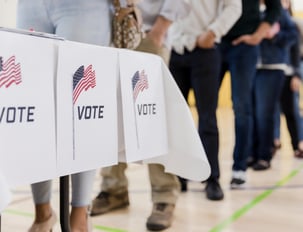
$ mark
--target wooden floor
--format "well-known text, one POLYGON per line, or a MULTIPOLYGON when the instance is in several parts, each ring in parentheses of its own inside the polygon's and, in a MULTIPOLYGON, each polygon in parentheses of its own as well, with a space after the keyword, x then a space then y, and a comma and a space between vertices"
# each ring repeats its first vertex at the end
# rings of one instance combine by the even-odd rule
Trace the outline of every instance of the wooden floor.
MULTIPOLYGON (((171 228, 166 232, 204 232, 208 231, 215 232, 223 231, 230 232, 303 232, 303 160, 295 159, 291 150, 289 136, 285 126, 286 121, 282 120, 282 147, 272 161, 272 167, 269 171, 259 172, 248 170, 248 187, 244 190, 230 190, 229 185, 231 176, 232 154, 234 141, 233 130, 233 114, 231 109, 221 107, 218 111, 218 115, 220 134, 220 152, 221 182, 225 197, 223 201, 215 202, 205 199, 204 185, 200 183, 190 182, 188 192, 181 194, 176 207, 175 219, 171 228)), ((93 217, 94 232, 100 231, 111 232, 144 232, 146 219, 151 212, 150 189, 146 166, 131 164, 127 171, 130 184, 129 188, 131 205, 126 210, 120 210, 101 216, 93 217)), ((13 190, 13 201, 1 216, 2 232, 19 232, 26 231, 33 221, 33 206, 29 186, 24 186, 13 190)), ((59 215, 58 180, 55 179, 52 202, 54 208, 59 215)), ((92 198, 98 193, 101 179, 96 172, 96 176, 92 198)), ((60 231, 59 223, 53 231, 60 231)))

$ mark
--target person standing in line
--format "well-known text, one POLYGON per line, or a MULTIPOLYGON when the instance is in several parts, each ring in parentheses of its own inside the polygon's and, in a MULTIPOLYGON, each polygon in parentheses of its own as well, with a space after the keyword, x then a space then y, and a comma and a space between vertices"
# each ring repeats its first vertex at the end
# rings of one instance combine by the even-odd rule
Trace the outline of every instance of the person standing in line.
MULTIPOLYGON (((280 112, 284 113, 289 133, 290 134, 292 147, 294 151, 294 157, 303 158, 303 119, 300 113, 300 108, 299 104, 300 98, 299 93, 301 84, 302 74, 303 74, 300 68, 300 61, 301 57, 300 46, 300 41, 303 40, 303 35, 300 35, 300 30, 299 25, 294 17, 292 17, 297 27, 297 38, 294 44, 290 47, 289 52, 289 56, 290 62, 287 70, 286 71, 286 78, 285 83, 283 87, 280 99, 280 104, 277 105, 275 116, 274 139, 272 151, 272 156, 274 156, 279 144, 281 148, 280 135, 280 112)), ((286 7, 292 16, 291 2, 285 0, 286 7)))
MULTIPOLYGON (((162 57, 167 64, 170 54, 166 38, 168 29, 172 22, 181 17, 184 17, 188 12, 188 8, 183 0, 145 0, 138 3, 138 7, 141 11, 143 22, 143 29, 146 33, 146 36, 136 50, 138 51, 156 54, 162 57)), ((172 174, 164 172, 164 167, 159 164, 148 164, 149 177, 151 185, 153 208, 151 214, 147 219, 146 226, 148 230, 157 231, 165 229, 171 226, 173 219, 173 214, 174 210, 180 190, 180 185, 176 176, 172 174)), ((125 172, 127 166, 124 162, 111 167, 102 168, 100 173, 102 178, 101 190, 92 202, 91 215, 94 216, 104 214, 116 209, 127 207, 129 205, 128 188, 128 181, 125 172)))
POLYGON ((266 10, 266 16, 261 22, 259 6, 259 0, 242 0, 242 14, 240 18, 227 34, 223 37, 220 46, 222 57, 222 65, 221 76, 222 80, 227 70, 229 70, 231 75, 231 86, 233 107, 235 118, 235 144, 233 154, 232 177, 230 184, 232 189, 243 188, 246 182, 246 177, 247 161, 251 146, 253 114, 252 107, 252 89, 256 71, 256 67, 258 55, 258 46, 265 37, 267 33, 270 29, 272 24, 277 21, 281 11, 281 5, 280 0, 265 0, 266 10))
MULTIPOLYGON (((41 0, 37 1, 29 0, 19 0, 17 7, 17 28, 29 30, 30 29, 37 31, 54 34, 72 41, 83 42, 97 45, 110 46, 111 29, 110 22, 111 17, 110 12, 110 4, 108 0, 101 1, 99 0, 41 0)), ((72 188, 72 194, 70 220, 71 232, 84 232, 91 231, 90 225, 88 221, 88 206, 90 205, 93 182, 95 175, 95 170, 71 174, 72 188)), ((51 198, 51 194, 52 180, 31 184, 32 193, 35 205, 35 218, 33 223, 28 232, 42 232, 51 231, 57 220, 56 215, 50 204, 51 198)))
MULTIPOLYGON (((285 82, 285 75, 289 62, 289 49, 295 44, 298 37, 297 28, 288 11, 289 0, 282 0, 283 9, 277 22, 272 27, 265 39, 260 43, 260 55, 253 87, 253 104, 254 120, 253 122, 254 128, 253 132, 254 144, 252 151, 251 163, 253 170, 258 171, 266 170, 270 168, 270 163, 272 156, 271 150, 274 137, 274 126, 276 107, 279 103, 281 92, 285 82)), ((267 13, 260 12, 265 18, 267 13)))
POLYGON ((191 12, 188 17, 173 24, 170 31, 173 48, 169 68, 185 99, 187 99, 190 89, 193 88, 199 120, 198 127, 198 131, 211 167, 211 174, 206 183, 206 195, 209 200, 223 200, 224 194, 220 185, 219 180, 220 175, 218 154, 219 152, 219 137, 217 123, 216 113, 218 98, 219 80, 221 60, 221 55, 218 46, 217 46, 221 39, 241 16, 242 8, 242 4, 241 0, 215 0, 211 1, 205 0, 190 0, 191 8, 191 12))
POLYGON ((293 17, 294 20, 298 28, 300 36, 300 68, 302 75, 303 73, 303 18, 299 17, 293 17))

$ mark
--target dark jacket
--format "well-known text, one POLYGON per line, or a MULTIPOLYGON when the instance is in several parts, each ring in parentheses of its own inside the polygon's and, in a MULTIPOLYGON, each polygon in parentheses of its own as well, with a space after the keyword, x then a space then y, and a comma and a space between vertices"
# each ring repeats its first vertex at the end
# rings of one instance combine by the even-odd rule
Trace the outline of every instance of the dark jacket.
POLYGON ((298 38, 298 32, 297 27, 287 10, 282 10, 278 22, 280 25, 280 30, 277 34, 273 39, 265 39, 261 42, 260 47, 260 60, 262 64, 289 64, 290 62, 289 52, 292 45, 295 44, 298 38))
MULTIPOLYGON (((254 33, 258 27, 261 22, 260 13, 260 0, 242 0, 242 15, 236 23, 227 34, 223 37, 223 41, 230 42, 242 35, 254 33)), ((265 0, 264 2, 266 6, 266 15, 262 21, 272 24, 277 21, 281 11, 281 4, 280 0, 265 0)))

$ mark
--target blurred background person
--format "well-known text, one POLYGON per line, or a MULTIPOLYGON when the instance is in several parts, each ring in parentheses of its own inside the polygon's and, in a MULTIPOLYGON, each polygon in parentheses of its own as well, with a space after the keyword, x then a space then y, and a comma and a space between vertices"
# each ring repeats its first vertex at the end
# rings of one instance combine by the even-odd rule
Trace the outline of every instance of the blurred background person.
MULTIPOLYGON (((161 56, 167 64, 170 55, 169 46, 167 43, 167 31, 173 21, 185 16, 188 12, 188 8, 183 0, 144 0, 138 3, 138 7, 141 11, 143 19, 143 29, 146 34, 146 36, 136 50, 154 54, 161 56)), ((164 167, 159 164, 148 164, 148 169, 151 186, 151 195, 153 206, 151 214, 147 219, 146 226, 148 230, 157 231, 170 227, 173 221, 173 214, 180 190, 180 185, 177 177, 172 174, 164 172, 164 167)), ((104 214, 116 209, 127 207, 129 205, 128 186, 128 180, 125 173, 128 164, 120 163, 114 166, 103 168, 100 173, 102 177, 101 190, 92 203, 91 214, 93 216, 104 214)))
MULTIPOLYGON (((254 114, 253 123, 254 126, 253 133, 252 155, 250 164, 254 170, 261 171, 270 168, 270 163, 272 156, 271 150, 274 137, 274 126, 276 105, 278 105, 282 89, 285 82, 285 74, 289 60, 289 51, 291 46, 296 42, 298 34, 296 26, 288 12, 289 0, 281 0, 283 9, 278 20, 271 28, 271 29, 263 40, 260 45, 260 57, 257 66, 257 72, 253 87, 253 110, 254 114)), ((265 11, 262 12, 263 17, 267 17, 265 11)))
MULTIPOLYGON (((211 200, 220 200, 225 197, 219 182, 220 173, 218 156, 219 150, 219 138, 216 113, 218 98, 220 68, 221 66, 221 55, 218 47, 221 37, 227 33, 228 31, 240 17, 242 10, 242 4, 241 0, 215 0, 211 1, 205 0, 190 0, 191 10, 190 14, 186 18, 174 23, 170 30, 170 35, 173 48, 169 68, 185 99, 187 99, 191 87, 194 93, 197 112, 198 112, 198 131, 208 159, 211 167, 211 174, 206 183, 206 197, 211 200)), ((187 186, 187 179, 180 178, 182 190, 186 192, 187 186)))
MULTIPOLYGON (((27 30, 32 29, 36 31, 54 34, 69 40, 99 45, 108 46, 110 42, 111 31, 110 0, 88 0, 84 1, 80 0, 46 0, 42 1, 24 0, 19 0, 17 7, 17 28, 25 29, 27 30)), ((88 207, 91 201, 91 196, 95 171, 94 170, 71 175, 72 187, 72 192, 70 220, 71 232, 83 232, 90 231, 90 226, 88 222, 88 207)), ((29 232, 38 232, 51 231, 57 220, 55 213, 50 204, 51 198, 51 181, 46 181, 37 183, 31 185, 35 207, 35 218, 29 232)))
MULTIPOLYGON (((300 92, 302 75, 302 71, 300 68, 300 61, 302 56, 303 48, 301 52, 300 47, 302 46, 303 34, 300 34, 300 19, 296 20, 293 16, 292 18, 296 24, 298 32, 296 42, 289 48, 289 64, 285 74, 286 74, 285 84, 284 84, 280 98, 280 104, 277 105, 275 119, 274 138, 272 151, 272 155, 275 155, 276 151, 281 147, 280 134, 280 111, 284 114, 286 121, 288 130, 290 135, 292 147, 294 151, 294 156, 298 158, 303 158, 303 119, 300 113, 300 92)), ((285 8, 290 12, 290 15, 292 15, 291 1, 284 1, 285 8)), ((303 24, 301 25, 303 28, 303 24)))
POLYGON ((253 117, 252 98, 252 91, 256 70, 260 42, 265 38, 273 23, 277 21, 281 11, 281 5, 280 0, 265 0, 266 10, 266 17, 262 19, 260 18, 259 0, 242 0, 242 14, 240 18, 227 34, 222 39, 220 46, 222 57, 222 66, 221 79, 229 69, 231 76, 231 87, 233 107, 235 118, 235 144, 233 154, 232 177, 230 184, 232 189, 243 188, 246 183, 246 177, 247 161, 250 151, 251 142, 253 117))

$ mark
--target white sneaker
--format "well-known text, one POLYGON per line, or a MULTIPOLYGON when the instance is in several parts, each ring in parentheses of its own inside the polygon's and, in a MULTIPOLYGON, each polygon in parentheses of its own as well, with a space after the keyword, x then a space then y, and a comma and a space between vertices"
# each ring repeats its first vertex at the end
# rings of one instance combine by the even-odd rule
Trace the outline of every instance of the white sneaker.
POLYGON ((244 171, 233 171, 232 175, 232 179, 230 185, 232 190, 233 189, 241 189, 245 188, 246 184, 246 172, 244 171))

